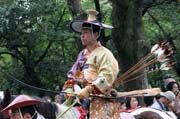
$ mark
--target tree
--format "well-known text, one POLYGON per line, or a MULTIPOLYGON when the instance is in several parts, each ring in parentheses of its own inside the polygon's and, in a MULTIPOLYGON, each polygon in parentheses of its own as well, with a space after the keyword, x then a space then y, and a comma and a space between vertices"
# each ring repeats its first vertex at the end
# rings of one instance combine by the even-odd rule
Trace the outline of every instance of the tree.
MULTIPOLYGON (((23 1, 12 2, 9 6, 3 6, 1 10, 2 14, 1 15, 1 30, 0 34, 1 38, 1 49, 0 54, 2 57, 2 59, 7 59, 6 55, 10 55, 9 60, 10 66, 13 69, 8 71, 22 81, 30 85, 37 86, 35 87, 54 88, 59 87, 58 90, 60 90, 61 81, 63 81, 66 75, 66 71, 65 67, 57 67, 65 63, 68 65, 66 60, 71 60, 71 58, 66 58, 65 54, 66 50, 71 50, 71 54, 74 50, 66 48, 67 43, 74 44, 71 39, 66 43, 63 41, 72 35, 66 34, 67 30, 66 21, 63 23, 61 23, 65 17, 66 9, 64 5, 64 1, 59 2, 51 1, 31 1, 27 2, 23 1), (10 62, 12 58, 13 62, 10 62)), ((14 93, 19 93, 23 91, 22 85, 14 85, 14 93)), ((6 65, 1 64, 2 69, 7 73, 7 70, 3 68, 6 65)), ((41 95, 45 92, 40 91, 41 95)), ((37 90, 34 92, 38 92, 37 90)))
MULTIPOLYGON (((112 0, 112 22, 114 27, 112 34, 112 39, 115 43, 117 50, 119 54, 119 62, 122 73, 126 71, 136 63, 137 63, 138 59, 138 40, 142 39, 141 38, 142 28, 142 6, 143 1, 141 0, 128 1, 126 0, 112 0)), ((147 85, 143 79, 137 79, 139 80, 133 81, 131 82, 126 85, 126 90, 139 89, 147 88, 146 87, 147 85)))
MULTIPOLYGON (((161 9, 161 7, 165 9, 163 10, 170 11, 166 6, 175 2, 176 5, 177 1, 173 1, 165 0, 160 1, 156 0, 150 1, 142 0, 144 1, 138 0, 131 1, 123 0, 112 0, 112 22, 115 27, 115 28, 112 33, 112 37, 114 42, 115 42, 118 53, 119 59, 119 65, 120 63, 122 73, 126 72, 129 68, 136 64, 139 59, 137 59, 141 56, 138 54, 143 54, 142 49, 139 50, 142 52, 138 52, 139 48, 140 48, 139 43, 142 47, 143 44, 139 40, 143 40, 144 34, 146 34, 147 33, 142 31, 142 28, 144 28, 144 24, 142 24, 142 21, 144 17, 149 11, 154 9, 157 10, 161 9)), ((127 83, 126 86, 125 84, 126 90, 139 89, 146 88, 147 84, 146 77, 127 83)), ((169 39, 162 29, 164 29, 162 25, 162 27, 157 26, 162 30, 158 30, 160 35, 163 33, 163 38, 164 36, 165 40, 169 39)), ((152 42, 156 43, 161 42, 163 41, 157 38, 152 42)), ((160 21, 153 21, 152 25, 153 24, 156 24, 160 21)), ((161 13, 157 13, 162 15, 163 14, 162 10, 161 13)), ((144 73, 144 71, 143 71, 139 73, 144 73)), ((152 16, 149 17, 152 19, 152 16)), ((164 21, 167 23, 165 19, 164 21)), ((149 29, 149 27, 146 28, 149 29)), ((154 29, 157 30, 157 28, 154 29)), ((173 41, 169 42, 172 43, 172 42, 173 41)))
MULTIPOLYGON (((92 1, 68 0, 69 1, 61 0, 43 0, 35 1, 31 0, 27 2, 23 1, 14 1, 6 0, 0 3, 0 58, 0 66, 1 70, 0 77, 1 89, 3 90, 10 87, 13 93, 30 92, 25 85, 23 86, 14 81, 9 81, 2 75, 9 73, 20 80, 30 85, 53 90, 61 90, 61 87, 66 79, 66 74, 76 59, 76 55, 83 47, 79 39, 79 36, 69 31, 68 23, 73 19, 86 19, 87 17, 85 10, 92 8, 100 12, 98 19, 103 22, 109 24, 113 24, 114 28, 112 34, 109 30, 105 30, 104 34, 100 34, 105 39, 104 45, 112 51, 118 59, 121 70, 120 75, 127 71, 131 67, 140 59, 149 52, 151 46, 160 41, 158 36, 163 36, 163 32, 157 23, 173 38, 173 41, 177 50, 176 57, 177 64, 179 62, 178 58, 180 58, 178 54, 180 45, 178 32, 179 30, 179 17, 177 1, 165 0, 121 0, 113 0, 109 1, 103 0, 102 1, 96 0, 92 1), (156 23, 153 19, 156 19, 156 23)), ((126 90, 130 90, 146 88, 146 82, 145 78, 142 78, 125 84, 126 90)), ((155 77, 156 80, 150 80, 150 84, 157 84, 158 87, 160 82, 158 81, 162 79, 164 73, 161 72, 149 77, 155 77)), ((34 93, 39 93, 39 91, 35 91, 34 93)), ((46 93, 42 91, 41 94, 46 93)), ((144 73, 143 70, 140 74, 144 73)), ((171 75, 171 72, 167 73, 171 75)))

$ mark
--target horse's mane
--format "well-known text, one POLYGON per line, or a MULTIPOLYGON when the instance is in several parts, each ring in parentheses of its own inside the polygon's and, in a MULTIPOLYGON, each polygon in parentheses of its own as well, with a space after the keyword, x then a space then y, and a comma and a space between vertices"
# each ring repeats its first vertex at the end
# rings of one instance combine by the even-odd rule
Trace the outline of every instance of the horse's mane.
POLYGON ((47 119, 56 119, 56 114, 58 113, 58 109, 56 103, 50 102, 42 102, 44 103, 37 104, 36 107, 37 111, 47 119))
POLYGON ((138 115, 133 116, 137 119, 163 119, 160 115, 154 112, 150 111, 145 111, 147 112, 143 112, 138 115))

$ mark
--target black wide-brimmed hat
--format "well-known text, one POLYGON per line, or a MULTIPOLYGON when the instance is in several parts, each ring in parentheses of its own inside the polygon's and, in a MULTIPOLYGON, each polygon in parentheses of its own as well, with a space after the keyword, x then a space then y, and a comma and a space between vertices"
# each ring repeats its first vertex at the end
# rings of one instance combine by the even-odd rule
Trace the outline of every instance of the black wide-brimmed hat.
POLYGON ((95 10, 89 9, 91 10, 87 10, 88 18, 88 19, 84 21, 82 20, 75 20, 70 23, 70 27, 74 32, 81 33, 82 28, 90 28, 90 29, 92 28, 94 30, 98 30, 96 31, 103 29, 112 29, 113 27, 114 26, 107 25, 102 23, 97 20, 96 19, 96 15, 99 13, 95 10))

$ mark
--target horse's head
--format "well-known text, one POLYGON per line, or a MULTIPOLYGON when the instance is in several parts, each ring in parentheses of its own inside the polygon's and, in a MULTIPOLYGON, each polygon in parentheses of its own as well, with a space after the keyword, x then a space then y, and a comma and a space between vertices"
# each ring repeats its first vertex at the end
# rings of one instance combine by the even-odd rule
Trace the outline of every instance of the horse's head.
POLYGON ((81 112, 77 109, 79 108, 69 106, 69 107, 65 105, 61 104, 57 104, 58 110, 57 117, 61 118, 74 119, 79 119, 79 117, 81 116, 81 112))
POLYGON ((174 113, 169 111, 167 112, 168 111, 163 111, 156 109, 148 107, 141 107, 143 108, 138 108, 130 113, 136 117, 136 119, 177 119, 177 118, 174 113))
POLYGON ((146 111, 139 114, 140 115, 135 115, 135 118, 138 119, 163 119, 159 114, 151 111, 146 111))

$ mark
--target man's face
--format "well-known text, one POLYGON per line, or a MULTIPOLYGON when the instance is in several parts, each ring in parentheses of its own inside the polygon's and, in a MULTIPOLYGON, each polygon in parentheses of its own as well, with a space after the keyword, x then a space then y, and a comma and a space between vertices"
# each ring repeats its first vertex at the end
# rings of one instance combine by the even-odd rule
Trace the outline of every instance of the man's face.
POLYGON ((13 110, 12 113, 12 118, 10 119, 21 119, 21 116, 18 109, 17 110, 13 110))
POLYGON ((12 118, 10 119, 32 119, 30 114, 29 113, 25 113, 23 116, 20 111, 21 110, 15 109, 17 110, 13 110, 12 113, 12 118))
POLYGON ((168 106, 171 102, 168 98, 164 97, 165 102, 164 100, 164 102, 165 104, 163 105, 168 106))
POLYGON ((90 29, 82 29, 81 36, 81 41, 84 46, 91 45, 92 45, 92 44, 94 41, 92 37, 92 34, 90 29))

